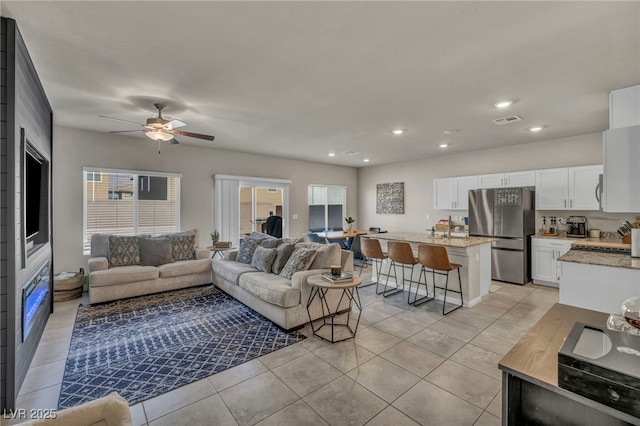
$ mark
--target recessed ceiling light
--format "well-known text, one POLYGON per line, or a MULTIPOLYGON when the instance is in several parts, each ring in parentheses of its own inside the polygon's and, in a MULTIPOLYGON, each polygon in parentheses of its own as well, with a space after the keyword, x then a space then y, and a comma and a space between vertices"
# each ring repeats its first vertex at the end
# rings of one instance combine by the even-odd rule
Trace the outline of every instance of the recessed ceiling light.
POLYGON ((332 152, 328 154, 328 156, 333 157, 337 154, 334 153, 332 152))
POLYGON ((442 143, 438 145, 440 146, 438 147, 443 148, 447 148, 449 145, 446 143, 442 143))
POLYGON ((364 162, 370 162, 370 159, 368 158, 363 159, 364 162))
POLYGON ((494 106, 498 108, 505 108, 509 106, 514 102, 510 100, 503 100, 495 103, 494 106))
POLYGON ((444 134, 448 135, 452 135, 458 132, 460 130, 456 129, 448 129, 444 131, 444 134))
POLYGON ((406 131, 403 129, 396 129, 392 130, 392 132, 394 135, 400 135, 404 133, 406 131))
POLYGON ((542 130, 543 127, 539 126, 537 126, 529 128, 529 131, 533 132, 537 132, 542 130))

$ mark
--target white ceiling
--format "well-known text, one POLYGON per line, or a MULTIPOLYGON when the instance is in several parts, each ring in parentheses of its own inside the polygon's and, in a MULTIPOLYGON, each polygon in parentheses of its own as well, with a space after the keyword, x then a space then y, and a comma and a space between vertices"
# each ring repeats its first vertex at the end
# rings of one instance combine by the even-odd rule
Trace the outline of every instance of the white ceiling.
MULTIPOLYGON (((141 122, 152 115, 154 101, 167 102, 166 114, 188 123, 184 130, 216 135, 214 143, 179 137, 183 143, 359 167, 366 157, 372 165, 603 131, 608 127, 608 92, 640 83, 640 2, 181 2, 108 2, 45 2, 1 1, 1 15, 16 19, 52 106, 56 125, 106 132, 131 129, 127 124, 98 118, 105 115, 141 122), (524 120, 498 127, 490 120, 516 113, 524 120), (497 110, 492 103, 505 98, 517 101, 507 110, 497 110), (534 124, 546 127, 536 135, 525 130, 534 124), (398 127, 408 130, 401 136, 393 136, 390 131, 398 127), (445 129, 460 129, 454 136, 442 134, 445 129), (444 141, 452 145, 445 151, 436 146, 444 141)), ((154 143, 140 134, 131 138, 132 143, 154 143)))

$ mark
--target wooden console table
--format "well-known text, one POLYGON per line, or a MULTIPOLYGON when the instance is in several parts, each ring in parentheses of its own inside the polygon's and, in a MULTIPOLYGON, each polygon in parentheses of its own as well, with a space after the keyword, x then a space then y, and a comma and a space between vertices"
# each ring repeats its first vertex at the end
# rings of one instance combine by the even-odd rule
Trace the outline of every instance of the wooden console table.
POLYGON ((606 329, 607 314, 558 303, 554 305, 512 349, 498 364, 502 372, 502 425, 542 424, 551 425, 640 425, 640 419, 634 417, 605 405, 558 387, 558 363, 557 354, 576 322, 581 322, 606 329))

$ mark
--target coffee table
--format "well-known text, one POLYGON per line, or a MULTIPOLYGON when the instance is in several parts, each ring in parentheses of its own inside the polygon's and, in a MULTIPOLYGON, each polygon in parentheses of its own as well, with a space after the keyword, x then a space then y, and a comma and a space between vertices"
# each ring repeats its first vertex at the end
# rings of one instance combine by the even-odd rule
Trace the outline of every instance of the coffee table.
POLYGON ((322 277, 322 275, 313 275, 308 277, 307 282, 312 287, 307 304, 307 309, 312 329, 314 335, 322 339, 331 343, 335 343, 350 339, 355 337, 360 318, 362 311, 362 307, 358 291, 358 286, 361 282, 361 278, 355 275, 351 281, 333 283, 322 277), (322 318, 315 321, 322 323, 317 327, 314 325, 309 308, 316 298, 321 302, 322 314, 322 318), (328 291, 341 291, 342 293, 338 303, 334 306, 329 306, 326 296, 328 291), (354 328, 350 324, 353 302, 357 306, 358 312, 354 328), (340 313, 339 308, 345 297, 349 300, 349 309, 346 313, 340 313), (330 338, 319 334, 325 327, 330 330, 330 338), (348 334, 345 338, 336 337, 336 331, 340 330, 344 330, 343 335, 348 334), (339 316, 347 317, 345 322, 337 322, 339 316))

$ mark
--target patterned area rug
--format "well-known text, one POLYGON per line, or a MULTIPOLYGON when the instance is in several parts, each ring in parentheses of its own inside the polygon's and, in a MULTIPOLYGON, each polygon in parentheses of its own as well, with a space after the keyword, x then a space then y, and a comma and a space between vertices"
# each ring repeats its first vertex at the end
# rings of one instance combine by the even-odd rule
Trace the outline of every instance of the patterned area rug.
POLYGON ((304 336, 296 332, 287 333, 259 314, 212 286, 206 286, 146 296, 93 306, 79 307, 70 345, 58 404, 60 409, 74 406, 116 391, 132 405, 302 340, 304 336))

